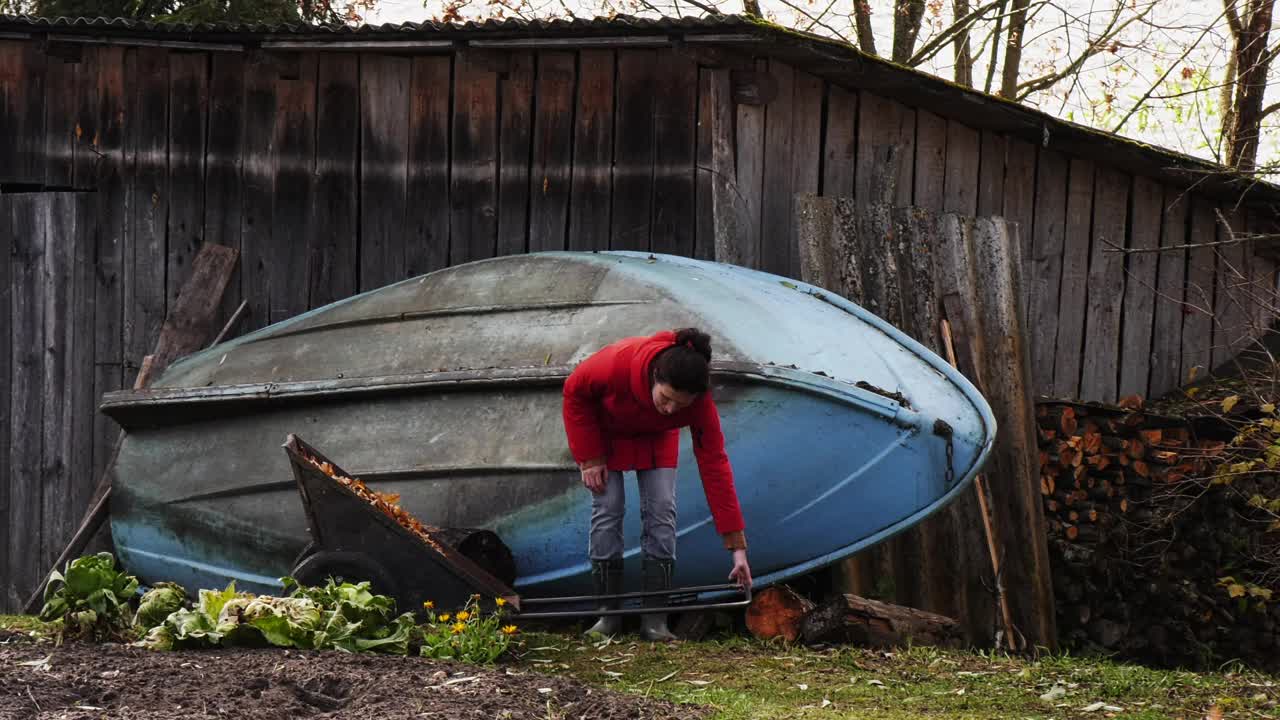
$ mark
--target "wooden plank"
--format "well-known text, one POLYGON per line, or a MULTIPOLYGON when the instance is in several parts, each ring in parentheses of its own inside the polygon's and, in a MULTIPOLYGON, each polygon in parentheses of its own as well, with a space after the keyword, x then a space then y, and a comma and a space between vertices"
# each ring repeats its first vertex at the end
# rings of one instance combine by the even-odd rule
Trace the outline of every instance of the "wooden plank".
POLYGON ((18 183, 42 183, 45 179, 44 155, 45 89, 46 58, 37 42, 0 40, 0 136, 8 140, 0 145, 0 181, 18 183))
POLYGON ((78 67, 74 109, 74 165, 71 184, 76 188, 85 189, 95 188, 96 176, 100 153, 100 96, 99 92, 100 76, 105 69, 104 60, 119 57, 107 52, 107 47, 90 45, 81 49, 82 56, 78 67))
POLYGON ((296 316, 308 310, 310 281, 306 269, 309 264, 300 260, 315 255, 314 230, 308 226, 313 203, 312 192, 315 162, 317 53, 305 53, 296 58, 297 74, 282 75, 277 82, 277 109, 273 131, 273 146, 278 157, 273 191, 272 244, 265 255, 269 260, 269 323, 276 323, 296 316))
MULTIPOLYGON (((733 202, 742 206, 736 210, 738 221, 735 234, 723 237, 718 235, 716 260, 751 268, 760 268, 762 261, 762 233, 761 226, 765 165, 765 106, 738 104, 736 108, 736 132, 728 131, 736 146, 736 191, 739 195, 733 202)), ((757 60, 758 72, 767 72, 766 61, 757 60)))
POLYGON ((405 256, 407 276, 414 276, 446 267, 449 262, 450 181, 449 176, 451 82, 452 78, 452 58, 445 56, 419 56, 412 59, 411 101, 409 122, 408 197, 406 208, 406 226, 409 231, 405 256))
POLYGON ((696 129, 698 70, 696 63, 686 56, 673 50, 662 50, 657 57, 657 74, 665 80, 656 86, 654 142, 653 199, 651 239, 651 248, 654 252, 693 256, 697 223, 695 205, 696 129))
MULTIPOLYGON (((899 279, 903 316, 901 329, 926 347, 936 351, 941 350, 937 332, 941 319, 933 257, 937 250, 938 217, 935 213, 918 207, 904 207, 893 210, 893 225, 896 241, 892 246, 899 279)), ((940 534, 948 525, 926 521, 895 537, 888 545, 896 598, 901 603, 916 607, 932 607, 942 604, 940 598, 952 585, 951 568, 946 558, 955 553, 949 537, 940 534)))
POLYGON ((743 265, 753 261, 754 255, 747 256, 747 251, 755 249, 743 240, 755 223, 750 213, 750 207, 738 182, 738 170, 735 163, 737 140, 741 135, 741 127, 735 135, 735 113, 729 69, 720 68, 708 71, 712 143, 712 208, 714 229, 713 258, 719 262, 743 265))
POLYGON ((654 176, 655 142, 654 125, 655 103, 654 91, 658 84, 655 50, 622 50, 617 56, 616 123, 614 139, 613 191, 610 239, 608 247, 612 249, 645 251, 650 249, 654 176))
POLYGON ((914 205, 935 212, 943 212, 945 204, 945 186, 947 162, 947 122, 944 118, 926 111, 919 111, 914 177, 914 205))
MULTIPOLYGON (((69 425, 68 490, 61 503, 60 522, 64 524, 62 539, 66 539, 74 529, 74 519, 88 506, 93 489, 94 471, 95 419, 99 397, 94 393, 95 377, 94 353, 95 341, 96 303, 94 248, 96 239, 96 193, 74 193, 64 195, 67 212, 73 216, 74 233, 70 239, 68 255, 72 262, 67 361, 67 381, 69 425)), ((114 308, 103 308, 104 312, 119 311, 114 308)))
POLYGON ((945 185, 943 206, 945 211, 968 216, 976 215, 978 208, 978 193, 981 160, 980 133, 955 121, 948 121, 947 127, 945 185))
POLYGON ((233 249, 206 243, 198 251, 192 263, 192 271, 187 277, 166 318, 153 350, 149 353, 152 377, 158 377, 170 363, 201 348, 213 334, 217 313, 210 300, 220 298, 231 276, 239 254, 233 249))
MULTIPOLYGON (((16 414, 12 406, 14 349, 13 344, 13 276, 11 270, 15 240, 10 196, 0 195, 0 248, 4 249, 0 254, 0 337, 5 339, 6 344, 0 347, 0 471, 5 474, 6 480, 0 483, 0 548, 7 548, 0 551, 0 612, 12 612, 13 604, 9 578, 11 578, 9 553, 7 549, 13 545, 10 500, 15 476, 10 461, 12 436, 16 414)), ((6 62, 0 54, 0 63, 6 62)), ((0 53, 5 49, 0 45, 0 53)))
POLYGON ((1158 254, 1151 369, 1149 380, 1149 397, 1157 398, 1181 385, 1182 334, 1184 317, 1183 307, 1187 254, 1185 250, 1170 250, 1186 244, 1189 201, 1183 191, 1165 187, 1162 192, 1161 212, 1162 216, 1159 244, 1163 251, 1158 254))
POLYGON ((392 283, 406 277, 405 258, 401 235, 406 214, 409 131, 409 106, 412 60, 403 57, 362 55, 360 61, 361 112, 360 177, 360 265, 359 290, 366 291, 392 283))
MULTIPOLYGON (((204 196, 204 240, 239 250, 241 246, 242 182, 241 166, 244 147, 246 110, 245 83, 246 62, 243 55, 236 53, 211 53, 208 107, 208 133, 205 159, 204 196)), ((241 301, 241 271, 238 263, 230 286, 223 297, 221 319, 229 319, 241 301)))
MULTIPOLYGON (((130 196, 125 153, 126 139, 133 119, 127 114, 126 77, 131 77, 135 54, 118 47, 101 49, 102 68, 98 78, 99 109, 98 126, 100 160, 95 169, 97 191, 94 200, 94 303, 95 307, 92 361, 95 367, 93 392, 96 399, 123 386, 123 333, 125 258, 130 196)), ((119 426, 101 413, 94 412, 93 477, 101 475, 119 432, 119 426)))
MULTIPOLYGON (((1247 310, 1250 314, 1253 332, 1249 339, 1252 349, 1257 350, 1257 343, 1276 323, 1276 309, 1280 304, 1277 300, 1277 262, 1272 256, 1257 254, 1263 241, 1253 240, 1248 245, 1246 253, 1250 260, 1247 264, 1250 269, 1250 290, 1247 310)), ((1248 213, 1248 225, 1251 235, 1256 236, 1268 231, 1267 222, 1268 214, 1255 210, 1248 213)))
POLYGON ((1004 596, 1011 611, 1012 622, 1025 637, 1027 648, 1044 647, 1054 650, 1057 640, 1053 591, 1042 502, 1039 491, 1038 434, 1034 413, 1029 360, 1019 306, 1023 294, 1017 282, 1022 266, 1018 241, 1003 220, 980 219, 975 227, 974 251, 982 277, 977 285, 975 301, 980 310, 985 338, 985 382, 980 389, 990 402, 1002 437, 985 472, 990 491, 990 523, 1004 596))
POLYGON ((8 477, 11 484, 8 522, 11 537, 21 540, 8 545, 8 606, 17 607, 36 579, 43 553, 32 550, 44 548, 42 530, 43 441, 45 380, 45 257, 48 218, 45 198, 35 193, 8 196, 12 210, 11 305, 10 327, 12 335, 10 392, 13 417, 9 439, 11 451, 8 477))
POLYGON ((450 237, 450 264, 454 265, 474 260, 492 257, 495 253, 497 236, 498 124, 498 82, 496 73, 488 69, 481 59, 464 54, 458 56, 455 62, 452 150, 450 237))
POLYGON ((1085 315, 1087 308, 1086 288, 1090 247, 1090 224, 1093 216, 1094 166, 1092 161, 1074 156, 1070 162, 1068 177, 1066 220, 1063 241, 1063 257, 1058 309, 1058 333, 1054 354, 1054 377, 1051 395, 1056 397, 1077 398, 1080 389, 1085 315))
POLYGON ((711 88, 712 77, 710 69, 698 68, 698 94, 696 128, 696 156, 695 237, 693 254, 697 259, 714 260, 715 250, 714 180, 713 173, 714 153, 712 93, 711 88))
POLYGON ((790 273, 789 246, 793 246, 792 199, 795 156, 793 150, 793 121, 800 111, 795 106, 796 74, 790 65, 775 59, 767 62, 769 74, 777 88, 778 98, 765 106, 765 138, 760 250, 760 266, 764 271, 786 276, 790 273))
POLYGON ((529 250, 534 252, 566 249, 569 197, 573 161, 574 115, 574 90, 576 78, 576 55, 566 52, 547 52, 538 54, 533 124, 534 128, 530 182, 529 250))
POLYGON ((46 187, 69 188, 74 182, 76 127, 77 80, 79 64, 50 56, 47 60, 45 79, 47 83, 44 100, 44 128, 43 149, 45 174, 43 180, 46 187))
POLYGON ((72 442, 72 412, 70 392, 73 380, 74 327, 71 301, 76 225, 75 198, 71 192, 38 194, 36 210, 45 229, 43 259, 41 271, 43 332, 42 456, 38 481, 41 500, 41 540, 36 553, 40 567, 48 566, 56 554, 56 548, 70 536, 72 516, 66 504, 72 493, 72 478, 69 471, 72 442))
POLYGON ((1026 281, 1029 286, 1028 324, 1031 346, 1033 390, 1040 395, 1054 395, 1053 378, 1054 356, 1058 332, 1060 291, 1068 188, 1068 162, 1064 156, 1054 151, 1045 151, 1041 155, 1036 174, 1037 199, 1032 237, 1032 256, 1026 281))
POLYGON ((827 91, 826 126, 823 142, 823 172, 821 194, 830 197, 852 196, 854 192, 854 179, 856 174, 858 97, 857 93, 829 83, 827 91))
POLYGON ((528 214, 530 199, 531 148, 533 120, 533 91, 535 76, 534 57, 531 52, 517 52, 510 55, 510 70, 499 78, 500 107, 499 150, 498 166, 499 172, 497 206, 497 233, 496 254, 500 256, 524 253, 528 247, 528 214))
MULTIPOLYGON (((1138 252, 1129 254, 1126 258, 1122 324, 1123 330, 1119 359, 1120 375, 1118 394, 1121 398, 1136 394, 1148 397, 1151 369, 1153 363, 1152 348, 1159 252, 1138 252)), ((1132 215, 1129 243, 1130 249, 1151 251, 1159 248, 1163 197, 1163 189, 1150 178, 1134 177, 1132 215)))
POLYGON ((1085 340, 1080 397, 1087 401, 1115 402, 1118 398, 1121 311, 1125 287, 1124 254, 1116 249, 1125 247, 1127 240, 1127 216, 1131 177, 1107 168, 1101 168, 1096 172, 1093 226, 1087 288, 1087 314, 1085 318, 1085 340))
POLYGON ((576 105, 568 235, 568 250, 584 250, 609 248, 614 124, 614 77, 615 55, 611 50, 585 50, 580 53, 578 92, 576 105))
POLYGON ((979 217, 1002 216, 1004 211, 1004 194, 1007 148, 1007 142, 1005 136, 989 130, 982 130, 980 142, 980 164, 977 194, 977 213, 979 217))
POLYGON ((1037 148, 1030 143, 1010 137, 1007 141, 1003 206, 1002 216, 1013 224, 1012 231, 1016 232, 1020 243, 1020 254, 1023 264, 1021 285, 1025 296, 1021 299, 1024 315, 1024 328, 1029 317, 1031 283, 1030 278, 1032 259, 1034 255, 1033 247, 1036 192, 1037 148))
MULTIPOLYGON (((797 193, 819 193, 822 152, 822 106, 823 80, 807 73, 796 72, 793 85, 792 150, 790 191, 787 197, 789 214, 797 193)), ((785 234, 787 265, 782 274, 792 277, 799 277, 799 241, 793 224, 788 220, 785 234)))
MULTIPOLYGON (((1189 250, 1184 299, 1180 383, 1190 382, 1193 374, 1200 378, 1210 370, 1215 289, 1216 257, 1214 247, 1200 247, 1189 250)), ((1217 222, 1214 213, 1216 206, 1204 198, 1193 196, 1192 201, 1190 229, 1185 243, 1189 245, 1199 245, 1218 241, 1217 222)))
POLYGON ((168 243, 166 283, 166 298, 169 303, 175 299, 190 268, 190 264, 203 241, 203 193, 206 146, 208 98, 207 56, 202 53, 172 52, 169 58, 170 68, 168 162, 169 168, 168 243))
MULTIPOLYGON (((1246 246, 1241 242, 1216 247, 1217 263, 1215 286, 1215 299, 1214 336, 1211 366, 1216 370, 1232 363, 1236 356, 1246 345, 1251 332, 1249 314, 1246 310, 1248 303, 1248 268, 1246 262, 1246 246)), ((1244 212, 1225 206, 1218 221, 1218 233, 1221 241, 1247 237, 1248 230, 1244 212), (1226 219, 1227 225, 1222 224, 1222 218, 1226 219)), ((1236 371, 1234 366, 1225 369, 1236 371)))
POLYGON ((126 160, 134 169, 130 191, 130 227, 126 238, 124 291, 125 313, 124 332, 125 384, 132 384, 143 358, 156 339, 165 314, 166 302, 165 273, 157 270, 166 267, 166 229, 170 195, 167 161, 169 78, 168 52, 158 48, 137 48, 136 67, 129 99, 132 124, 127 142, 126 160))
MULTIPOLYGON (((950 325, 956 357, 956 367, 979 388, 985 387, 985 334, 982 327, 983 310, 975 306, 978 281, 975 265, 972 220, 952 214, 942 215, 938 237, 938 248, 934 255, 934 268, 943 315, 950 325)), ((991 562, 985 557, 980 509, 974 493, 965 493, 945 509, 945 523, 951 551, 947 556, 955 580, 945 606, 946 614, 961 621, 970 640, 988 635, 995 607, 983 583, 991 562)))
MULTIPOLYGON (((146 355, 134 384, 134 389, 144 389, 172 360, 199 350, 207 344, 213 335, 221 296, 231 277, 237 254, 234 249, 209 244, 201 247, 192 263, 193 269, 166 317, 153 352, 146 355)), ((115 462, 123 439, 122 433, 114 445, 107 464, 94 489, 91 502, 70 540, 52 564, 39 566, 33 590, 21 606, 26 613, 34 613, 39 606, 43 589, 52 572, 60 568, 70 559, 82 553, 92 537, 105 521, 111 496, 115 462)))
POLYGON ((855 179, 855 195, 860 205, 875 202, 872 196, 874 179, 882 175, 875 147, 898 145, 897 172, 892 175, 895 187, 893 204, 900 206, 911 205, 913 191, 915 138, 916 132, 915 111, 897 102, 879 95, 863 92, 859 98, 858 151, 855 179))
POLYGON ((317 64, 315 124, 315 168, 308 225, 311 237, 308 277, 307 307, 314 308, 354 295, 358 288, 356 269, 358 257, 358 177, 360 122, 359 95, 359 56, 345 53, 319 53, 317 64))
POLYGON ((253 54, 245 65, 244 137, 241 170, 243 184, 240 243, 242 260, 240 264, 240 295, 248 304, 248 316, 243 323, 244 333, 267 326, 270 321, 270 253, 273 243, 274 188, 278 157, 272 146, 274 134, 265 129, 275 127, 277 110, 277 82, 280 71, 274 59, 268 54, 253 54))

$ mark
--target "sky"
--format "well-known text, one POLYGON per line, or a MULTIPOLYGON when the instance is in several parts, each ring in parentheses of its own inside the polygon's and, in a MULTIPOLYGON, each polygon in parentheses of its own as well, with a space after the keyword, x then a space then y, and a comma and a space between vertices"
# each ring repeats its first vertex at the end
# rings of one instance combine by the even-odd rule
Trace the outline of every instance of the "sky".
MULTIPOLYGON (((1216 0, 1032 0, 1033 17, 1024 52, 1023 77, 1033 77, 1063 64, 1088 41, 1084 28, 1099 32, 1109 20, 1116 1, 1137 8, 1152 7, 1145 20, 1126 27, 1118 46, 1089 60, 1075 82, 1063 82, 1051 90, 1026 98, 1025 103, 1055 116, 1209 160, 1216 160, 1217 93, 1212 91, 1181 95, 1197 87, 1211 88, 1220 81, 1230 45, 1226 29, 1219 21, 1222 5, 1216 0), (1129 112, 1148 93, 1145 111, 1129 112), (1070 34, 1061 29, 1068 24, 1078 29, 1070 34), (1206 33, 1205 27, 1220 26, 1206 33)), ((818 0, 759 0, 768 19, 803 28, 808 25, 787 2, 812 16, 820 16, 831 31, 813 25, 811 32, 830 35, 832 30, 846 33, 851 0, 835 0, 826 15, 818 0)), ((375 23, 427 20, 439 12, 439 0, 424 8, 423 0, 381 0, 365 21, 375 23)), ((917 47, 950 24, 952 0, 931 0, 917 47)), ((870 0, 878 47, 885 53, 891 46, 892 0, 870 0)), ((1280 112, 1265 127, 1258 164, 1280 161, 1280 112)), ((598 0, 535 0, 563 12, 563 7, 588 18, 602 13, 598 0)), ((920 69, 951 79, 953 58, 948 49, 920 69)), ((985 78, 987 52, 983 48, 974 73, 976 79, 985 78)), ((476 1, 468 17, 483 17, 490 5, 476 1)), ((723 0, 722 12, 742 12, 737 0, 723 0)), ((1270 86, 1266 105, 1280 97, 1270 86)), ((975 56, 982 39, 974 37, 975 56)), ((694 9, 681 3, 686 12, 694 9)))

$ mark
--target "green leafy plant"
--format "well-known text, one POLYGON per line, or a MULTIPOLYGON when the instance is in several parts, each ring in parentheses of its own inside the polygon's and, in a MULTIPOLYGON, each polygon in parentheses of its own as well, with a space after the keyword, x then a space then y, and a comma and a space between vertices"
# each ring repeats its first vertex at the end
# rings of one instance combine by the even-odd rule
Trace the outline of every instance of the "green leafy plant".
POLYGON ((238 592, 233 582, 223 591, 201 590, 197 606, 191 609, 179 608, 151 627, 139 645, 158 650, 223 646, 270 646, 306 649, 332 649, 350 652, 376 651, 403 655, 408 653, 414 622, 411 614, 394 615, 394 599, 370 592, 368 583, 336 583, 331 579, 322 587, 303 587, 287 576, 281 580, 290 595, 281 597, 238 592))
POLYGON ((492 663, 508 651, 518 631, 514 624, 507 623, 502 609, 506 602, 501 598, 496 599, 497 610, 485 615, 479 608, 479 595, 473 595, 462 609, 452 613, 435 613, 434 603, 425 603, 424 608, 427 612, 427 622, 422 628, 422 645, 419 653, 424 657, 459 660, 480 664, 492 663))
POLYGON ((187 598, 185 589, 176 583, 164 582, 159 582, 142 596, 134 621, 135 625, 145 632, 163 623, 166 617, 183 608, 187 598))
POLYGON ((42 621, 55 623, 55 634, 59 643, 64 639, 121 640, 130 638, 133 617, 129 603, 139 587, 137 579, 117 569, 114 557, 109 553, 104 552, 94 555, 84 556, 70 561, 63 572, 54 571, 45 590, 44 604, 39 616, 42 621))

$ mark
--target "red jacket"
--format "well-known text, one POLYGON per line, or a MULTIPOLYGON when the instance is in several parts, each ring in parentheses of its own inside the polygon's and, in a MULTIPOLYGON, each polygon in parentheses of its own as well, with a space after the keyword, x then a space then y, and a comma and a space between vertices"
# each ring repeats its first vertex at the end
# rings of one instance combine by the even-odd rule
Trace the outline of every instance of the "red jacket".
POLYGON ((653 405, 649 375, 649 364, 658 353, 674 344, 675 333, 666 330, 649 337, 629 337, 607 346, 580 363, 565 382, 563 392, 563 417, 571 453, 579 465, 604 458, 609 470, 620 471, 678 467, 679 427, 690 427, 696 461, 716 529, 723 536, 727 548, 745 547, 744 522, 734 487, 732 470, 725 451, 718 413, 710 392, 701 393, 690 406, 672 415, 661 415, 653 405))

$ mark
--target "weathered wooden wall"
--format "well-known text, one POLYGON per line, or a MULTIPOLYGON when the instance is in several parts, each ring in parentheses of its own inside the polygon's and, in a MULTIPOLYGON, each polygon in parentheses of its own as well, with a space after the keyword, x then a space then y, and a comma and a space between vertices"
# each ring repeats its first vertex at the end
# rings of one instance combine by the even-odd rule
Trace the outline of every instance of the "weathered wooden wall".
POLYGON ((1238 306, 1230 287, 1245 280, 1274 287, 1274 263, 1210 249, 1156 255, 1110 253, 1111 245, 1137 248, 1221 239, 1212 211, 1219 208, 1244 229, 1252 222, 1228 205, 901 104, 886 95, 834 84, 778 61, 758 57, 749 68, 777 87, 776 97, 764 104, 734 103, 745 69, 670 48, 429 52, 221 51, 0 39, 0 190, 92 189, 76 202, 6 195, 7 251, 0 254, 0 334, 12 343, 1 355, 0 462, 8 477, 0 496, 9 567, 0 566, 10 599, 41 559, 56 553, 109 451, 116 428, 89 410, 102 392, 130 385, 202 240, 235 247, 242 260, 222 307, 224 319, 244 299, 250 308, 241 333, 367 289, 456 263, 507 253, 559 249, 628 248, 714 258, 798 277, 799 257, 792 217, 796 192, 869 199, 880 161, 871 147, 898 145, 892 203, 974 215, 999 214, 1020 225, 1035 386, 1039 393, 1110 401, 1125 393, 1157 394, 1174 386, 1191 368, 1224 360, 1258 309, 1238 306), (40 529, 13 504, 13 488, 43 482, 40 529), (61 448, 54 467, 31 448, 38 427, 42 448, 61 448), (77 373, 67 385, 47 380, 77 373))

